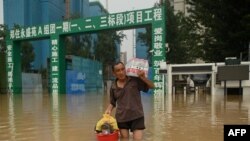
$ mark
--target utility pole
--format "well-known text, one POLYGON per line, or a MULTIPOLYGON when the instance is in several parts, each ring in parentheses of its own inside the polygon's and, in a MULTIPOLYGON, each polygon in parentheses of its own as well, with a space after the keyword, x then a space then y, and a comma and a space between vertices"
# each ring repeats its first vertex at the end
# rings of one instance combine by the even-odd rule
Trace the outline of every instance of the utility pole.
POLYGON ((109 13, 108 4, 108 0, 106 0, 106 9, 109 13))
POLYGON ((133 42, 133 46, 132 44, 133 48, 133 57, 136 57, 136 29, 132 29, 132 34, 133 40, 132 38, 133 42))
POLYGON ((65 11, 66 9, 65 14, 65 19, 69 19, 70 17, 70 0, 65 0, 65 11))
POLYGON ((250 42, 249 42, 248 55, 248 61, 250 61, 250 42))
MULTIPOLYGON (((133 53, 133 57, 136 57, 136 29, 132 29, 132 43, 133 53)), ((134 10, 134 6, 132 9, 134 10)))

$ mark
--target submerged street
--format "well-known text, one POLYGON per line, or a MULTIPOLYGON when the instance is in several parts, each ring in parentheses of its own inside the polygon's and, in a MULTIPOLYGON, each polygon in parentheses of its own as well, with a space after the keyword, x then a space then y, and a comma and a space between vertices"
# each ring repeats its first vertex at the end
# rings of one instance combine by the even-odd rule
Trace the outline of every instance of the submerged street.
MULTIPOLYGON (((94 127, 96 123, 101 117, 108 103, 108 94, 98 93, 88 93, 80 95, 58 95, 40 94, 4 95, 0 95, 0 140, 35 141, 65 141, 72 140, 95 141, 96 137, 94 133, 94 127)), ((250 124, 250 95, 214 95, 201 93, 197 94, 192 93, 188 94, 179 93, 172 95, 165 95, 153 96, 149 94, 142 94, 142 99, 144 108, 146 129, 144 131, 144 141, 181 141, 185 140, 190 141, 223 141, 223 124, 250 124)))

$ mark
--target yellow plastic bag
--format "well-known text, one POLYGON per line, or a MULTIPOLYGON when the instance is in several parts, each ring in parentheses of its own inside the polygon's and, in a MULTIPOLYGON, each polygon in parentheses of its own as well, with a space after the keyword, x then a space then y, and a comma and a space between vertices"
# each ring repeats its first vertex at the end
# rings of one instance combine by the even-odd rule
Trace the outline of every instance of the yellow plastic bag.
POLYGON ((101 126, 105 123, 109 123, 112 127, 114 130, 118 130, 117 122, 115 118, 108 114, 103 114, 103 115, 102 119, 99 120, 96 125, 96 131, 101 131, 101 126))

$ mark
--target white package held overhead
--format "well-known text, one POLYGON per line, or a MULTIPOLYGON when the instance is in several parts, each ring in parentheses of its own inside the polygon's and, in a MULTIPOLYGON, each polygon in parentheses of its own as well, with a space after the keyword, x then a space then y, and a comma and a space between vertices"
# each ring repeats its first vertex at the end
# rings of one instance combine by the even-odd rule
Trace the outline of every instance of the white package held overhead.
POLYGON ((138 77, 137 73, 139 69, 140 70, 143 70, 145 72, 145 76, 148 77, 148 71, 149 67, 148 60, 136 58, 133 58, 129 60, 126 65, 126 74, 129 76, 133 76, 138 77))

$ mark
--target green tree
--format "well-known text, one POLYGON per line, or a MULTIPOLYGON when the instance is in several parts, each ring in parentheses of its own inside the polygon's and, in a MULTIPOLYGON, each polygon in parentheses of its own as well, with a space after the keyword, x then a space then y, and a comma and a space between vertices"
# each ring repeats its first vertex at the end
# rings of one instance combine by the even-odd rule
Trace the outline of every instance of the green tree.
POLYGON ((4 52, 6 48, 5 38, 7 33, 7 26, 6 26, 2 24, 0 24, 0 52, 4 52))
POLYGON ((110 66, 110 64, 116 60, 118 58, 117 53, 117 47, 122 41, 125 36, 123 33, 124 32, 117 32, 113 30, 108 30, 110 31, 102 31, 98 33, 97 34, 97 41, 95 41, 96 46, 94 47, 94 51, 95 59, 103 63, 103 67, 104 77, 106 77, 105 74, 106 76, 108 72, 106 71, 108 66, 109 68, 110 66))
MULTIPOLYGON (((174 14, 174 10, 172 6, 170 5, 170 1, 166 0, 165 3, 163 1, 159 1, 161 2, 154 5, 156 6, 160 6, 162 5, 166 6, 166 14, 165 12, 166 20, 166 43, 168 43, 168 47, 170 48, 170 52, 166 52, 166 61, 170 63, 188 63, 193 62, 196 57, 201 53, 201 51, 193 48, 193 44, 196 44, 198 41, 197 37, 193 37, 193 28, 195 27, 185 16, 181 13, 174 14)), ((138 40, 140 40, 146 44, 149 48, 148 53, 148 58, 152 57, 150 52, 149 51, 152 50, 152 43, 151 38, 152 30, 150 26, 146 27, 146 33, 139 33, 138 38, 138 40)))
POLYGON ((65 38, 66 50, 66 54, 70 55, 74 55, 79 56, 86 58, 91 58, 91 45, 92 47, 91 42, 92 38, 90 34, 87 34, 83 35, 79 35, 69 36, 65 38))
POLYGON ((117 34, 116 31, 111 31, 111 30, 109 31, 104 31, 97 33, 97 38, 96 45, 94 53, 95 53, 96 59, 104 63, 105 64, 111 63, 115 61, 118 58, 117 53, 117 45, 119 45, 121 43, 122 39, 125 35, 121 32, 117 34))
MULTIPOLYGON (((179 63, 190 63, 195 62, 196 59, 204 55, 203 54, 201 47, 199 45, 201 41, 199 37, 196 33, 197 27, 198 29, 197 24, 193 22, 190 18, 185 16, 183 12, 178 12, 178 13, 174 15, 174 18, 173 29, 177 29, 172 31, 172 39, 171 37, 171 33, 169 38, 165 39, 171 44, 172 43, 171 49, 168 55, 169 55, 169 58, 173 60, 174 58, 174 62, 170 60, 170 62, 179 63), (173 52, 171 52, 172 49, 173 52)), ((171 25, 170 24, 167 28, 171 27, 171 25)))
POLYGON ((146 47, 148 47, 147 52, 147 58, 149 61, 149 63, 150 67, 152 63, 150 58, 152 57, 152 53, 150 53, 152 49, 152 27, 150 26, 146 26, 145 28, 146 32, 145 33, 143 32, 139 32, 138 34, 138 38, 136 40, 141 42, 145 44, 146 47))
POLYGON ((225 57, 230 57, 234 56, 239 58, 241 53, 245 53, 248 51, 248 47, 250 40, 250 0, 243 0, 239 1, 229 0, 187 0, 191 7, 188 11, 191 13, 190 17, 194 23, 196 23, 199 27, 196 32, 196 34, 200 39, 201 41, 199 45, 204 53, 202 57, 205 61, 212 62, 224 61, 225 57))
MULTIPOLYGON (((66 50, 66 54, 70 55, 74 55, 79 56, 86 58, 92 58, 93 55, 92 54, 91 50, 92 42, 92 38, 91 34, 85 34, 83 35, 78 35, 68 36, 65 38, 66 50)), ((72 13, 69 18, 63 20, 71 20, 81 18, 80 13, 72 13)))
MULTIPOLYGON (((113 62, 117 59, 117 49, 116 51, 117 45, 121 44, 122 39, 126 36, 121 32, 117 32, 114 30, 110 30, 108 31, 103 31, 93 34, 76 35, 72 36, 68 36, 65 38, 66 50, 66 54, 70 55, 74 55, 97 60, 103 63, 103 70, 105 76, 106 68, 113 62)), ((64 20, 75 19, 80 18, 80 14, 75 13, 71 15, 68 19, 64 20)))
MULTIPOLYGON (((32 63, 34 61, 35 57, 34 49, 32 44, 28 41, 23 41, 20 43, 21 51, 21 68, 23 72, 27 72, 31 70, 32 68, 31 62, 32 63)), ((18 29, 22 27, 21 26, 17 24, 14 24, 14 29, 18 29)))
POLYGON ((23 41, 22 43, 21 41, 21 61, 22 59, 21 63, 22 69, 23 72, 27 72, 30 71, 31 67, 32 68, 31 64, 34 60, 35 59, 35 55, 33 47, 31 43, 27 41, 23 41))
MULTIPOLYGON (((31 43, 27 41, 24 41, 20 43, 21 51, 21 61, 22 71, 29 71, 31 68, 32 67, 31 64, 34 60, 35 59, 35 55, 33 47, 31 43)), ((6 48, 5 38, 7 33, 8 28, 6 27, 8 26, 0 24, 0 52, 5 52, 6 48)), ((20 25, 16 24, 14 24, 14 29, 16 29, 20 28, 20 25)))
POLYGON ((5 25, 1 24, 0 25, 0 67, 1 65, 0 76, 1 80, 0 81, 0 94, 6 94, 7 90, 7 82, 6 77, 7 79, 6 75, 7 77, 6 70, 6 59, 5 55, 7 54, 5 54, 6 46, 4 38, 5 39, 7 29, 5 25))
MULTIPOLYGON (((189 40, 187 39, 189 35, 190 31, 189 26, 185 25, 186 23, 185 17, 184 17, 183 13, 180 13, 174 14, 174 7, 171 6, 169 0, 166 0, 165 2, 166 10, 166 14, 165 12, 166 18, 166 43, 168 43, 169 49, 171 51, 167 52, 166 53, 166 61, 169 63, 176 64, 185 63, 189 63, 193 61, 193 58, 191 53, 190 50, 189 40)), ((161 5, 163 4, 165 3, 161 3, 161 5)))

